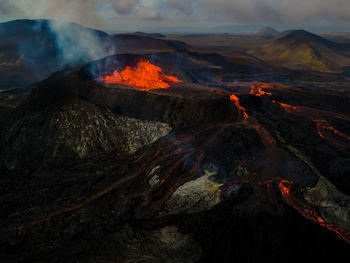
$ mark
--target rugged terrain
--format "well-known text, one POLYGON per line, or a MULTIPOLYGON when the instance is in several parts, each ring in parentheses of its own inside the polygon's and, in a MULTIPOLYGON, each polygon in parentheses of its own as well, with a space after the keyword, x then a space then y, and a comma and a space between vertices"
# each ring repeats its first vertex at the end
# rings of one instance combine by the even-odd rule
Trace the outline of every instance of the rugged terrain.
POLYGON ((58 72, 41 82, 27 96, 22 93, 3 93, 1 137, 0 254, 4 262, 259 262, 309 260, 343 260, 348 253, 350 238, 349 182, 350 162, 350 93, 275 83, 253 82, 246 79, 262 79, 268 73, 276 79, 284 79, 286 72, 267 67, 259 71, 250 65, 241 68, 227 57, 184 51, 143 55, 116 55, 69 70, 58 72), (107 85, 97 79, 101 76, 134 64, 141 59, 148 59, 166 72, 183 80, 167 89, 141 91, 131 87, 112 84, 107 85))

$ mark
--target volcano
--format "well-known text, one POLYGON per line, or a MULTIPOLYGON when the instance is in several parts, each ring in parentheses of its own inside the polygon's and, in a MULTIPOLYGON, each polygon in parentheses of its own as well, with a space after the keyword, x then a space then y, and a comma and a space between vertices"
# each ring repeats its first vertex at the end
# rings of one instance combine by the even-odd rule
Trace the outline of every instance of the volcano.
POLYGON ((342 68, 350 65, 350 58, 342 50, 344 49, 338 44, 325 39, 319 36, 303 30, 296 30, 292 31, 288 31, 278 35, 276 39, 262 47, 261 50, 251 53, 272 64, 285 67, 290 69, 318 71, 323 72, 342 72, 342 68))
POLYGON ((99 262, 117 258, 117 262, 148 261, 151 257, 157 262, 242 262, 280 260, 288 254, 288 263, 302 258, 321 260, 325 258, 342 259, 347 253, 350 240, 349 209, 349 152, 350 119, 349 96, 335 91, 317 91, 276 83, 253 82, 223 83, 220 78, 235 67, 222 57, 205 55, 188 52, 172 52, 147 55, 116 55, 92 62, 73 69, 55 73, 32 90, 25 101, 19 100, 16 106, 4 115, 0 156, 2 193, 1 198, 1 256, 8 262, 29 262, 41 258, 44 262, 54 258, 58 262, 99 262), (203 75, 203 67, 211 73, 203 75), (134 83, 130 76, 143 83, 134 83))
POLYGON ((49 21, 33 22, 26 20, 0 24, 0 34, 5 37, 1 45, 1 74, 0 110, 0 261, 12 263, 29 262, 122 262, 297 262, 302 260, 339 262, 348 256, 350 240, 350 96, 346 44, 333 42, 304 31, 289 31, 274 37, 251 35, 215 35, 209 43, 203 44, 211 35, 187 35, 194 45, 175 40, 171 36, 123 34, 113 35, 73 24, 64 24, 64 35, 73 28, 94 37, 82 42, 78 34, 64 39, 68 47, 64 57, 49 31, 49 21), (260 47, 260 58, 247 54, 248 47, 260 47), (13 47, 26 47, 23 58, 13 47), (29 57, 35 62, 31 68, 22 61, 29 57), (61 57, 72 58, 72 63, 62 64, 61 57), (33 75, 39 68, 46 68, 45 74, 33 75), (243 48, 233 49, 230 43, 237 42, 243 48), (101 53, 90 56, 97 47, 101 53))
POLYGON ((52 21, 50 20, 16 20, 3 23, 0 23, 0 36, 2 40, 0 44, 0 90, 6 90, 18 88, 29 88, 46 78, 55 72, 69 66, 74 67, 81 64, 113 54, 120 53, 139 53, 171 51, 179 49, 189 49, 191 46, 180 41, 156 39, 161 36, 155 35, 127 34, 108 35, 108 33, 79 25, 74 23, 52 21), (74 47, 79 45, 79 49, 74 47))

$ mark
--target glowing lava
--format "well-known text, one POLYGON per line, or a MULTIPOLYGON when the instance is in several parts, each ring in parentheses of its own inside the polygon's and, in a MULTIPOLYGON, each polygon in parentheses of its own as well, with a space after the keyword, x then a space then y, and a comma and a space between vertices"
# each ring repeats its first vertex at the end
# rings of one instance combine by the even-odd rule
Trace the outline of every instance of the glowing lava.
POLYGON ((170 87, 169 83, 182 82, 177 77, 168 75, 161 73, 162 69, 159 67, 150 63, 148 60, 140 60, 135 67, 126 66, 124 70, 119 73, 116 69, 112 75, 102 77, 97 80, 101 80, 108 84, 116 84, 130 86, 143 91, 147 91, 155 89, 166 89, 170 87))
POLYGON ((290 191, 293 183, 292 181, 282 180, 279 184, 279 187, 282 195, 285 201, 292 207, 297 211, 304 217, 309 220, 313 221, 317 223, 321 226, 329 229, 330 230, 335 232, 340 236, 347 242, 350 244, 350 233, 346 230, 340 227, 338 227, 332 224, 325 222, 325 220, 318 215, 318 214, 312 207, 291 195, 290 191))
POLYGON ((272 102, 275 103, 279 104, 279 105, 287 111, 289 110, 294 111, 299 111, 297 110, 301 111, 298 109, 298 107, 283 103, 279 102, 277 102, 273 100, 272 102))
POLYGON ((234 102, 236 107, 237 107, 237 108, 242 114, 244 119, 248 119, 249 118, 248 114, 247 114, 245 109, 240 105, 239 98, 233 94, 231 95, 230 96, 230 100, 234 102))
POLYGON ((314 118, 312 122, 316 123, 316 127, 318 134, 321 138, 326 140, 331 143, 338 146, 343 147, 350 148, 349 140, 350 142, 350 136, 340 131, 335 128, 325 119, 321 119, 323 114, 327 117, 335 117, 346 121, 350 121, 349 117, 345 115, 335 113, 309 108, 307 107, 295 106, 275 101, 271 102, 276 103, 289 112, 296 112, 308 118, 314 118), (332 134, 337 136, 335 137, 330 135, 332 134), (343 140, 339 140, 340 137, 343 140))
POLYGON ((269 95, 270 97, 271 93, 268 93, 262 90, 265 89, 270 89, 275 88, 271 85, 266 83, 259 83, 257 84, 252 86, 251 89, 250 94, 253 95, 257 96, 268 95, 269 95))

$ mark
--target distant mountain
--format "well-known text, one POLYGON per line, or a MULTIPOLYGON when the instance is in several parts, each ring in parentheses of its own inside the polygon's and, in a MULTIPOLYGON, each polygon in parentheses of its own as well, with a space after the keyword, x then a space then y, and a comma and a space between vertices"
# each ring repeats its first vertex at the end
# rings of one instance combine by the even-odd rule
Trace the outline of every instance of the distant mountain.
POLYGON ((139 32, 130 33, 133 35, 148 37, 157 38, 165 38, 165 35, 158 33, 148 33, 137 31, 139 32))
POLYGON ((267 26, 265 27, 256 33, 256 35, 264 37, 274 37, 280 34, 280 32, 269 26, 267 26))
POLYGON ((341 46, 337 43, 327 40, 319 36, 303 30, 294 30, 292 31, 287 31, 279 35, 271 42, 263 46, 261 50, 250 52, 254 55, 274 65, 291 69, 306 70, 337 73, 342 72, 342 67, 350 66, 350 58, 346 55, 345 46, 341 46))
POLYGON ((350 32, 333 32, 329 33, 324 33, 320 34, 320 35, 328 40, 339 43, 350 43, 350 32))

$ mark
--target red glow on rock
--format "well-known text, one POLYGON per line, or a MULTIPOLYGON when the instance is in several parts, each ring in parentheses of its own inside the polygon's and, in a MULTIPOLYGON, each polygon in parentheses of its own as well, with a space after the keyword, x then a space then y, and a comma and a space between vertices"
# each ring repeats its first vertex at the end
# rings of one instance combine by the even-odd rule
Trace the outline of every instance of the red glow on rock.
POLYGON ((272 94, 270 93, 263 91, 263 89, 271 89, 275 88, 271 85, 266 83, 259 83, 257 84, 252 86, 251 89, 250 94, 253 95, 257 96, 268 95, 270 96, 272 94))
POLYGON ((116 69, 112 75, 108 75, 101 78, 98 80, 103 80, 107 84, 116 84, 129 86, 133 87, 138 90, 147 91, 155 89, 166 89, 170 87, 170 83, 183 82, 174 76, 163 74, 161 68, 151 63, 147 60, 140 60, 135 67, 126 66, 124 70, 119 73, 116 69))
POLYGON ((313 221, 321 226, 326 228, 337 233, 340 236, 347 242, 350 244, 350 233, 346 230, 340 227, 338 227, 332 224, 325 222, 325 220, 318 215, 318 214, 312 207, 291 195, 291 187, 293 183, 293 181, 281 180, 281 181, 278 186, 285 201, 292 207, 297 211, 304 217, 309 220, 313 221))
POLYGON ((234 102, 236 107, 237 107, 237 108, 242 114, 244 119, 248 119, 249 118, 248 114, 247 114, 245 109, 240 105, 239 99, 236 95, 232 94, 230 96, 230 100, 234 102))
POLYGON ((273 101, 271 102, 276 103, 280 105, 280 106, 286 110, 298 111, 298 108, 295 106, 294 106, 284 103, 273 101))
POLYGON ((314 121, 317 125, 317 129, 320 136, 320 137, 324 138, 325 137, 323 133, 321 132, 322 128, 323 130, 327 130, 331 132, 332 132, 340 137, 349 141, 350 141, 350 136, 347 135, 334 128, 334 127, 330 125, 328 121, 324 120, 314 120, 314 121))

